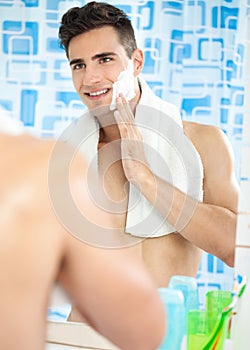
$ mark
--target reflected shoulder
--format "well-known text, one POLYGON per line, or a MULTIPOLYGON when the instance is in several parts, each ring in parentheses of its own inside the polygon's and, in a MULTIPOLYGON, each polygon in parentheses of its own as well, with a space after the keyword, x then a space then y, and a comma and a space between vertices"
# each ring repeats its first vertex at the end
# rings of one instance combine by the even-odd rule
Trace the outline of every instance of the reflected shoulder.
POLYGON ((183 127, 185 135, 189 138, 196 148, 201 155, 205 152, 211 152, 211 151, 222 147, 227 149, 231 148, 227 137, 223 131, 219 127, 212 125, 210 125, 194 122, 183 121, 183 127))
POLYGON ((196 122, 183 121, 183 126, 184 132, 188 138, 189 137, 192 141, 192 139, 196 140, 196 138, 200 138, 203 137, 208 138, 213 137, 222 137, 223 131, 219 128, 217 126, 205 124, 200 123, 196 122))

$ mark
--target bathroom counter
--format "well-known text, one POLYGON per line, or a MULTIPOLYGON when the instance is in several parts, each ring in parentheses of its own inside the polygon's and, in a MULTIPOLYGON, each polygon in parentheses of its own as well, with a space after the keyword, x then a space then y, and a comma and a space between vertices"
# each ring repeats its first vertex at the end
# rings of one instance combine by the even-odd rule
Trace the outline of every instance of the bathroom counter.
MULTIPOLYGON (((46 345, 46 349, 44 350, 77 350, 82 349, 89 350, 93 350, 93 348, 80 347, 71 346, 67 345, 47 343, 46 345)), ((233 345, 231 341, 229 340, 225 343, 224 350, 233 350, 233 345)), ((104 350, 102 349, 95 349, 98 350, 104 350)), ((183 347, 182 350, 185 350, 183 347)))
MULTIPOLYGON (((73 346, 58 344, 46 343, 46 347, 45 350, 78 350, 76 349, 80 350, 81 348, 73 346)), ((88 350, 93 350, 93 347, 92 349, 88 348, 82 348, 83 349, 88 350)))
MULTIPOLYGON (((111 343, 105 338, 99 334, 87 325, 82 323, 60 322, 51 322, 51 321, 47 323, 46 350, 77 350, 82 349, 89 350, 93 349, 100 350, 120 350, 111 343)), ((226 340, 226 342, 223 350, 233 350, 233 345, 231 340, 226 340)), ((183 345, 181 350, 186 350, 185 342, 184 340, 183 345)))
MULTIPOLYGON (((47 343, 46 346, 45 350, 78 350, 82 349, 87 350, 93 350, 93 348, 79 347, 72 346, 68 345, 57 344, 47 343)), ((94 349, 97 350, 103 350, 101 349, 94 349)))
POLYGON ((118 348, 101 335, 88 325, 83 323, 69 322, 65 322, 47 321, 47 332, 46 337, 47 345, 46 350, 61 350, 68 349, 66 350, 76 349, 80 348, 90 350, 88 349, 107 350, 119 350, 118 348))

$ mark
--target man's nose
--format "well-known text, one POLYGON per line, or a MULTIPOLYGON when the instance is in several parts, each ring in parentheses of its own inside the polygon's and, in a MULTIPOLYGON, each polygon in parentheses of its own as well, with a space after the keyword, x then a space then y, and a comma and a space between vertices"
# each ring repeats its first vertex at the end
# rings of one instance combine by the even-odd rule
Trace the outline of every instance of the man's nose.
POLYGON ((86 67, 84 76, 83 77, 83 85, 87 85, 87 86, 95 84, 100 83, 101 79, 101 75, 100 72, 97 67, 93 67, 90 66, 86 67))

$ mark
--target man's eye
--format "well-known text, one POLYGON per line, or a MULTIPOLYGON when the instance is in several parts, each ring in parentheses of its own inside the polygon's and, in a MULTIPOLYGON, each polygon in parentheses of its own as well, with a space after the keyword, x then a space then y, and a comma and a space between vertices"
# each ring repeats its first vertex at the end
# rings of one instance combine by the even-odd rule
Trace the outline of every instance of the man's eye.
POLYGON ((83 68, 84 66, 84 64, 82 63, 77 63, 79 64, 76 64, 73 66, 73 70, 79 70, 83 68))
POLYGON ((100 63, 106 63, 111 61, 113 59, 109 57, 104 57, 100 59, 100 63))

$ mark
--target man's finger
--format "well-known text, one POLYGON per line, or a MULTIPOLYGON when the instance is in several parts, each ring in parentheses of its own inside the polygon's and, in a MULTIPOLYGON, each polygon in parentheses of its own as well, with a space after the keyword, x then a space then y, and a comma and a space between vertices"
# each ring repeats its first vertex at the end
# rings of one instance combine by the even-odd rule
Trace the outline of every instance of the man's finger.
POLYGON ((114 113, 114 117, 117 123, 120 133, 122 139, 127 139, 129 136, 128 127, 128 123, 124 122, 124 121, 121 114, 117 109, 114 113))

